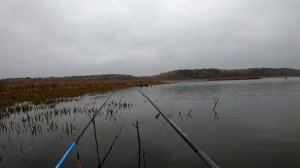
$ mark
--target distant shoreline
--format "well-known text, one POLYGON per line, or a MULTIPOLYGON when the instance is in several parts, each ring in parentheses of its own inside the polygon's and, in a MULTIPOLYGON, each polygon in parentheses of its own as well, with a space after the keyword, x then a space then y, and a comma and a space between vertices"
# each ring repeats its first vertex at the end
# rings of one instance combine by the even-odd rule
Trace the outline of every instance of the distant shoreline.
POLYGON ((165 84, 181 83, 184 82, 201 82, 212 81, 210 82, 217 81, 222 81, 239 80, 257 80, 261 79, 276 78, 280 78, 284 79, 285 78, 300 78, 300 76, 290 76, 286 77, 284 76, 275 76, 277 77, 273 76, 275 77, 233 77, 217 78, 201 79, 186 79, 170 80, 162 80, 162 83, 158 85, 165 84))
POLYGON ((20 78, 0 79, 0 111, 17 103, 26 102, 30 102, 37 104, 52 102, 64 98, 79 96, 90 93, 100 93, 138 86, 142 82, 145 86, 150 85, 169 84, 190 81, 214 81, 237 80, 253 80, 272 77, 283 77, 281 78, 296 76, 300 76, 300 70, 285 68, 259 68, 237 69, 230 69, 205 68, 201 69, 187 69, 171 71, 152 76, 145 76, 139 77, 130 75, 118 74, 93 75, 81 76, 56 77, 38 78, 20 78))
POLYGON ((206 80, 209 81, 216 81, 231 80, 251 80, 262 79, 262 77, 221 77, 219 78, 210 78, 206 80))

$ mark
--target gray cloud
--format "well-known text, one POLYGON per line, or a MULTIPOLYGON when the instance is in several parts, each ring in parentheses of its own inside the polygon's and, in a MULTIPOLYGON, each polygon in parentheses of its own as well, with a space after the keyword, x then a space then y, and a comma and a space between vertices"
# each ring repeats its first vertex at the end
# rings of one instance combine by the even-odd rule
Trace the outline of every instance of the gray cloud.
POLYGON ((300 48, 300 35, 299 31, 300 23, 300 2, 296 0, 246 0, 242 1, 238 0, 171 0, 99 0, 82 1, 76 0, 28 0, 24 1, 10 0, 0 0, 0 78, 32 76, 56 76, 111 73, 122 73, 138 75, 149 75, 169 70, 184 68, 202 68, 207 67, 230 68, 257 67, 283 67, 300 68, 299 52, 300 48))

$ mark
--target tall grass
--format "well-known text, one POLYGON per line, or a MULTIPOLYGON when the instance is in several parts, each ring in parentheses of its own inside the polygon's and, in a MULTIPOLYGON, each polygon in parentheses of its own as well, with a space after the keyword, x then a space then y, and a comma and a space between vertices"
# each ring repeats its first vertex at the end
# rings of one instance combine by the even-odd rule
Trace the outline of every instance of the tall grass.
MULTIPOLYGON (((28 101, 37 104, 50 102, 58 98, 62 98, 78 96, 89 93, 98 92, 103 92, 126 88, 136 86, 140 80, 133 79, 135 80, 74 80, 44 80, 15 80, 8 82, 0 82, 0 110, 4 108, 8 107, 17 103, 28 101)), ((155 80, 143 81, 152 85, 156 84, 160 84, 162 82, 155 80)))

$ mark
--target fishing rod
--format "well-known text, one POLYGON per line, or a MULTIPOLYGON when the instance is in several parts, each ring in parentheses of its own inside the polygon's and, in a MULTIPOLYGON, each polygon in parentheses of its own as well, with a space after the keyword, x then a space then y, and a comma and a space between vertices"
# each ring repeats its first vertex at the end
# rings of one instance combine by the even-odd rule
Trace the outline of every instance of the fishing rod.
POLYGON ((68 156, 72 151, 82 136, 89 126, 94 120, 97 115, 102 109, 110 98, 112 97, 113 93, 112 93, 102 105, 100 108, 93 116, 85 127, 76 139, 75 142, 73 142, 65 153, 62 157, 58 163, 55 168, 61 168, 64 162, 68 156))
POLYGON ((193 150, 204 162, 209 168, 219 168, 219 167, 213 160, 212 161, 208 155, 207 155, 196 146, 189 138, 174 122, 164 115, 164 114, 154 102, 139 89, 136 89, 156 108, 156 109, 163 117, 172 127, 184 140, 193 150))

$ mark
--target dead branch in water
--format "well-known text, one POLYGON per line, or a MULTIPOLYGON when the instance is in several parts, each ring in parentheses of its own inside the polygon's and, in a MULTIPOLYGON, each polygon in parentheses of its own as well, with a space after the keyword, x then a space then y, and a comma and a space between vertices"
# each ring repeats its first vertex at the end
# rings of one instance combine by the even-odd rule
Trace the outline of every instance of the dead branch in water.
POLYGON ((23 150, 23 147, 21 142, 20 149, 21 151, 25 157, 23 159, 24 162, 27 160, 25 159, 26 157, 28 161, 28 158, 26 154, 23 150))
POLYGON ((192 107, 186 115, 187 116, 191 118, 192 118, 191 114, 192 110, 192 107))
POLYGON ((219 117, 217 112, 214 108, 213 110, 215 114, 214 116, 214 120, 219 119, 219 117))
POLYGON ((26 158, 27 156, 23 150, 22 145, 22 144, 21 142, 20 149, 22 153, 23 153, 26 158))
POLYGON ((135 126, 132 122, 132 124, 137 130, 137 134, 138 140, 139 150, 138 155, 139 153, 139 159, 138 168, 140 168, 141 158, 140 159, 141 153, 141 144, 139 132, 138 121, 136 121, 136 125, 135 126))
POLYGON ((122 127, 123 129, 124 124, 123 124, 120 129, 119 133, 117 134, 110 147, 109 151, 108 151, 103 159, 103 160, 100 166, 99 167, 101 168, 105 162, 107 157, 108 157, 116 141, 122 132, 122 127))
POLYGON ((182 116, 181 115, 181 112, 179 112, 179 116, 178 117, 182 116))
POLYGON ((219 98, 215 99, 217 98, 214 98, 214 104, 215 102, 213 109, 214 110, 217 105, 219 101, 219 98))
MULTIPOLYGON (((98 163, 98 167, 100 167, 101 163, 101 159, 99 155, 99 147, 97 137, 96 131, 95 120, 93 120, 92 123, 93 123, 93 127, 94 135, 96 146, 96 150, 98 163)), ((92 120, 92 118, 88 113, 88 115, 92 120)))
POLYGON ((213 108, 214 114, 215 112, 214 116, 214 120, 219 119, 219 117, 217 111, 215 109, 219 101, 219 98, 215 99, 217 98, 214 98, 214 103, 215 103, 213 108))
POLYGON ((136 125, 135 126, 132 122, 132 124, 137 130, 137 134, 138 140, 139 150, 138 155, 139 153, 139 159, 138 168, 142 167, 141 166, 141 151, 143 151, 143 158, 144 164, 144 168, 146 168, 146 167, 145 152, 143 148, 142 147, 140 137, 139 128, 138 121, 136 121, 136 125))

